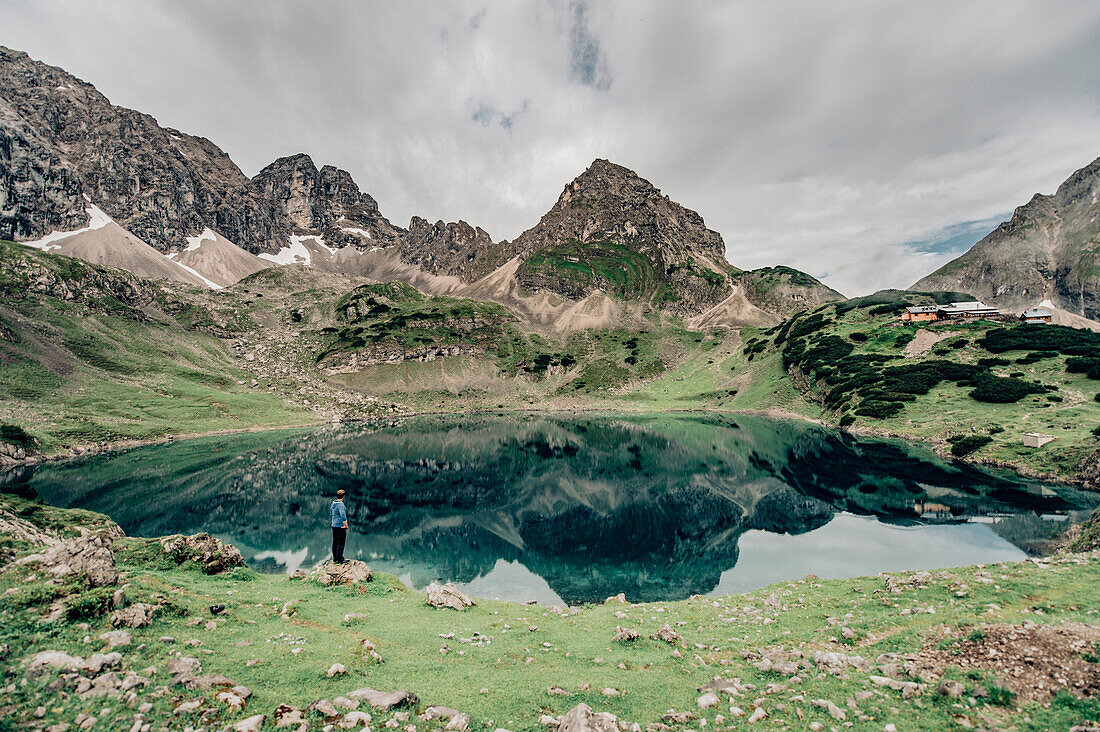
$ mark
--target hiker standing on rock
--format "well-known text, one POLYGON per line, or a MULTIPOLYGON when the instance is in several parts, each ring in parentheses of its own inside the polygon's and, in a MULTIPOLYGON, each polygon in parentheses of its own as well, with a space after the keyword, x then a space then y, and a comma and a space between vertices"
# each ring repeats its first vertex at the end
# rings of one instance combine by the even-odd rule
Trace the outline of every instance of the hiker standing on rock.
POLYGON ((330 507, 330 515, 333 538, 332 551, 333 562, 337 564, 345 564, 344 553, 348 525, 345 507, 343 501, 345 490, 339 489, 330 507))

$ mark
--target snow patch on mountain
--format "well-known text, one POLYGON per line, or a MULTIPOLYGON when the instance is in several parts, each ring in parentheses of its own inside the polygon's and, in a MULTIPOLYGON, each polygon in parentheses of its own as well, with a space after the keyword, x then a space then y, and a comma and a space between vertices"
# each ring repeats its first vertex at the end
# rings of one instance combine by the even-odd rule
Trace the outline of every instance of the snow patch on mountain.
POLYGON ((94 204, 89 203, 85 210, 89 218, 88 224, 81 229, 66 231, 55 231, 37 240, 20 242, 26 245, 48 251, 61 248, 55 242, 83 233, 103 228, 112 222, 111 218, 94 204))

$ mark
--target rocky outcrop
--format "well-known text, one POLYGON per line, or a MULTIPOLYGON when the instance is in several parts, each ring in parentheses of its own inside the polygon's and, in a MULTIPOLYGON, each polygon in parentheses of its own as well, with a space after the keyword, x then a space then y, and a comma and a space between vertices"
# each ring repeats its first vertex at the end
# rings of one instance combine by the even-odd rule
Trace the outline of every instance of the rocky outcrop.
POLYGON ((353 246, 362 249, 393 246, 401 240, 404 232, 390 223, 380 212, 376 201, 368 194, 361 192, 349 173, 329 165, 318 169, 308 155, 301 153, 277 159, 252 178, 251 185, 255 193, 273 206, 280 230, 292 234, 319 234, 330 248, 353 246))
POLYGON ((273 210, 229 157, 209 140, 161 127, 152 116, 114 105, 94 87, 57 68, 33 60, 24 53, 0 47, 0 162, 4 162, 0 190, 0 237, 35 238, 54 229, 78 228, 86 222, 83 196, 87 196, 123 227, 161 252, 185 247, 186 236, 210 227, 251 252, 276 251, 286 239, 273 210))
POLYGON ((100 587, 117 584, 119 575, 109 538, 88 532, 80 537, 64 541, 50 548, 44 555, 44 563, 50 567, 49 572, 55 576, 62 577, 81 575, 85 577, 89 587, 100 587))
POLYGON ((978 298, 1007 308, 1022 309, 1049 299, 1059 308, 1096 320, 1100 319, 1100 162, 1100 158, 1069 176, 1052 195, 1036 194, 1028 203, 1016 209, 1013 216, 959 257, 914 284, 911 289, 924 291, 945 290, 968 292, 978 298))
POLYGON ((218 574, 234 568, 245 566, 242 554, 235 548, 204 532, 190 536, 174 535, 159 540, 166 554, 179 564, 188 561, 192 561, 199 565, 205 574, 218 574))
POLYGON ((682 313, 697 313, 725 299, 732 291, 731 272, 736 272, 726 261, 722 236, 706 227, 700 215, 672 201, 649 182, 627 168, 598 158, 584 173, 567 185, 554 206, 535 226, 504 247, 505 254, 512 253, 524 260, 515 274, 520 284, 528 289, 549 291, 578 301, 599 289, 622 299, 641 300, 682 313))
POLYGON ((458 278, 464 282, 471 283, 490 273, 506 261, 505 248, 493 242, 489 234, 479 227, 474 227, 463 221, 447 223, 441 221, 431 224, 421 217, 413 217, 399 250, 403 260, 435 275, 450 275, 458 278))

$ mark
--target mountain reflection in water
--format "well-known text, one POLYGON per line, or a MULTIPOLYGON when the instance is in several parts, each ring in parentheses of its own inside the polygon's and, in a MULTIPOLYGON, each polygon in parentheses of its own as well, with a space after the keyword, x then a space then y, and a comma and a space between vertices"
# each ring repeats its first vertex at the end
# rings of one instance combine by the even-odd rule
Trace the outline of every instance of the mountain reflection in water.
POLYGON ((326 558, 329 544, 328 504, 338 487, 348 491, 349 553, 418 587, 436 579, 458 582, 476 595, 550 603, 596 601, 620 592, 637 601, 671 600, 699 594, 745 590, 807 573, 836 577, 908 568, 928 568, 1021 558, 1096 503, 1094 495, 945 461, 917 445, 857 438, 808 424, 742 416, 614 415, 557 416, 528 414, 467 417, 421 417, 383 426, 340 426, 195 439, 40 467, 6 489, 35 493, 51 503, 106 512, 131 535, 147 536, 208 531, 236 545, 255 569, 276 572, 310 567, 326 558))

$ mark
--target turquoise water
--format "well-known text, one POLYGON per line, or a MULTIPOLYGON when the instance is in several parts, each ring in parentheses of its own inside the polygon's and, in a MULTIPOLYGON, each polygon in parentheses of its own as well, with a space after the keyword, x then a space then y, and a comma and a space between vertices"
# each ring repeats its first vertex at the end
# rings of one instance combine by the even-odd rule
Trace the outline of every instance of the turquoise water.
POLYGON ((87 508, 111 515, 130 535, 149 536, 207 531, 236 545, 255 569, 288 573, 326 560, 329 546, 328 505, 337 488, 345 488, 351 529, 346 552, 419 587, 433 580, 455 581, 474 595, 551 603, 598 601, 622 591, 632 600, 671 600, 699 594, 741 591, 809 573, 828 578, 1019 559, 1097 503, 1097 495, 942 460, 922 447, 894 441, 865 440, 808 424, 743 416, 653 415, 531 415, 418 418, 384 425, 339 426, 196 439, 44 466, 6 488, 62 505, 87 508))

